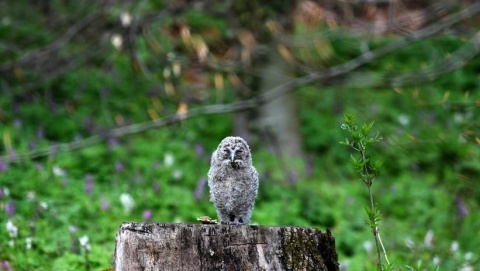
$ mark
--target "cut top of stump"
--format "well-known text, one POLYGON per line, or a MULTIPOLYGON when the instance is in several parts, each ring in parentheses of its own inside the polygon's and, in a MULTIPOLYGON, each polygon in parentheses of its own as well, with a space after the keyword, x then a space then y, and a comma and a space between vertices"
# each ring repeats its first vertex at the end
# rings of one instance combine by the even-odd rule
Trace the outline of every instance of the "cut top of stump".
POLYGON ((239 225, 214 225, 175 223, 148 223, 128 222, 122 224, 117 233, 114 260, 114 270, 119 271, 154 270, 182 270, 195 271, 218 270, 297 270, 338 271, 338 258, 335 248, 335 240, 329 231, 323 233, 314 228, 294 227, 239 225))

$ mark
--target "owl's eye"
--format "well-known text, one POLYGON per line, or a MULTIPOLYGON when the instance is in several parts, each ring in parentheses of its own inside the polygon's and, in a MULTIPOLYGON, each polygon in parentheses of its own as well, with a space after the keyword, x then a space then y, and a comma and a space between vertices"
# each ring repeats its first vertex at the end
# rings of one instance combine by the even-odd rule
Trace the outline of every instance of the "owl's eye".
POLYGON ((222 152, 224 158, 228 158, 230 155, 230 150, 226 149, 223 149, 222 152))
POLYGON ((243 154, 243 151, 242 150, 238 150, 237 152, 236 150, 235 157, 236 159, 240 159, 242 154, 243 154))

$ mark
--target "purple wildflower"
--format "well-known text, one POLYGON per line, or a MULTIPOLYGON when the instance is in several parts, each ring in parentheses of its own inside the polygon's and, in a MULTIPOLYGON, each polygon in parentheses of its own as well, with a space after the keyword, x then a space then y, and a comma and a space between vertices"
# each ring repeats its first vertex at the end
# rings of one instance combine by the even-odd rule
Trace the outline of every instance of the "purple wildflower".
POLYGON ((31 151, 35 150, 37 147, 37 143, 33 140, 31 141, 29 141, 28 145, 28 149, 31 151))
POLYGON ((196 201, 200 201, 202 198, 203 193, 207 182, 206 178, 201 178, 197 183, 197 185, 194 193, 195 199, 196 201))
POLYGON ((10 265, 8 261, 6 260, 1 262, 0 263, 0 271, 13 271, 13 270, 10 265))
POLYGON ((18 119, 18 118, 14 120, 14 126, 16 129, 20 129, 22 127, 22 123, 21 119, 18 119))
POLYGON ((108 145, 109 149, 112 149, 119 145, 118 139, 115 137, 109 137, 108 141, 108 145))
POLYGON ((151 210, 147 209, 148 210, 144 210, 143 215, 143 219, 146 221, 150 221, 152 217, 152 213, 151 210))
POLYGON ((10 160, 12 160, 13 161, 17 159, 17 154, 13 149, 9 149, 8 152, 8 153, 10 160))
POLYGON ((469 214, 469 210, 467 206, 463 200, 459 197, 457 196, 455 199, 455 206, 456 204, 458 218, 460 221, 469 214))
POLYGON ((85 191, 87 194, 91 194, 91 193, 93 189, 93 176, 91 174, 87 174, 85 178, 85 191))
POLYGON ((137 184, 142 182, 143 180, 143 175, 141 173, 137 172, 134 179, 134 183, 137 184))
POLYGON ((51 112, 55 115, 57 114, 58 110, 58 105, 54 102, 52 101, 48 103, 48 106, 51 112))
POLYGON ((3 197, 9 196, 8 195, 8 188, 0 187, 0 198, 3 197))
POLYGON ((115 172, 118 173, 122 172, 124 168, 124 166, 122 162, 118 161, 115 164, 115 172))
POLYGON ((77 229, 78 230, 76 226, 74 225, 69 225, 69 231, 72 235, 73 234, 77 233, 77 229))
POLYGON ((153 185, 153 190, 155 194, 158 194, 159 193, 161 188, 159 183, 158 182, 154 182, 153 185))
POLYGON ((0 161, 0 172, 5 171, 8 169, 8 164, 4 162, 1 160, 0 161))
POLYGON ((12 106, 12 110, 14 114, 19 114, 20 112, 20 106, 19 102, 15 100, 14 102, 13 100, 12 106))
POLYGON ((50 147, 49 152, 49 156, 53 157, 58 151, 58 145, 56 143, 52 143, 52 145, 50 147))
POLYGON ((104 212, 105 211, 110 207, 108 202, 103 196, 101 199, 101 208, 104 212))
POLYGON ((204 148, 203 145, 197 143, 196 145, 195 143, 195 154, 197 159, 201 158, 204 152, 204 148))
POLYGON ((37 130, 37 138, 39 139, 43 139, 45 136, 45 132, 43 127, 41 125, 37 130))
POLYGON ((6 205, 5 209, 6 211, 7 216, 11 217, 11 216, 15 215, 16 209, 15 204, 12 202, 8 202, 6 205))

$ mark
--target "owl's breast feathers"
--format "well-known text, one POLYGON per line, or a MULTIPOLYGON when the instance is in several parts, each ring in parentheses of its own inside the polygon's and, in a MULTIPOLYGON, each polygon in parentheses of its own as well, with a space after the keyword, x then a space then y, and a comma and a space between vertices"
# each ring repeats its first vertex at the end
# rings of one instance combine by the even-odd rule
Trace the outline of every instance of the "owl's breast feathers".
POLYGON ((257 194, 258 184, 258 175, 256 171, 253 167, 249 167, 240 169, 236 169, 226 166, 216 172, 215 176, 211 176, 212 180, 211 186, 214 186, 212 197, 216 203, 217 207, 231 211, 239 208, 243 209, 253 205, 257 194))

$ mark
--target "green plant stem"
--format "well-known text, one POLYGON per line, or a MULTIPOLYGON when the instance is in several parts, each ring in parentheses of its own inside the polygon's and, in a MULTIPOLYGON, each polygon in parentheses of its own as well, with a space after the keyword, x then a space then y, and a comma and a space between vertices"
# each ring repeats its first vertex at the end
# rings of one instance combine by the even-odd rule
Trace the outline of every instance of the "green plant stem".
MULTIPOLYGON (((378 233, 378 229, 376 225, 374 225, 373 230, 374 237, 376 245, 377 254, 379 270, 382 271, 383 271, 383 267, 381 257, 380 245, 381 243, 378 233)), ((371 209, 374 210, 374 206, 373 197, 370 186, 367 185, 369 193, 371 209)))
POLYGON ((90 267, 89 254, 88 256, 89 252, 90 251, 85 250, 85 267, 86 271, 90 271, 90 267))
MULTIPOLYGON (((378 228, 375 221, 374 223, 373 232, 376 245, 377 254, 378 262, 378 266, 380 271, 383 271, 383 267, 382 262, 380 247, 381 245, 383 248, 383 244, 380 239, 379 234, 378 228)), ((373 181, 373 180, 369 178, 366 180, 366 184, 368 189, 370 201, 371 210, 374 210, 375 207, 373 198, 373 194, 371 188, 373 181)), ((366 161, 365 150, 362 145, 360 149, 361 156, 363 161, 366 161)), ((369 173, 367 164, 364 165, 364 170, 367 176, 369 176, 369 173)), ((385 251, 384 249, 384 254, 386 255, 385 251)), ((387 262, 388 264, 388 259, 387 262)))

